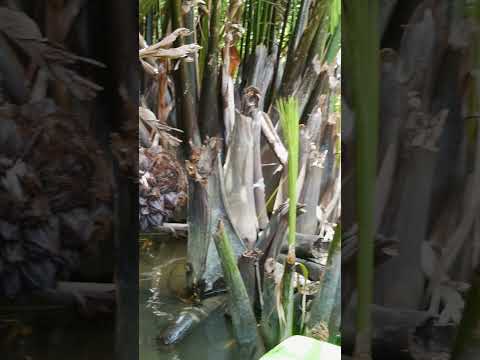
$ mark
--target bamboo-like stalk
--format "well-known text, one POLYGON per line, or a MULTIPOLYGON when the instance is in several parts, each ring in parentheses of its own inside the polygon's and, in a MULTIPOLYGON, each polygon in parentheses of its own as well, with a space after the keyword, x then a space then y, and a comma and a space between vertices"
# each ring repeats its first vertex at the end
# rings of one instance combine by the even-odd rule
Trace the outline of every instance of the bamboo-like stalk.
POLYGON ((267 46, 269 28, 271 21, 272 10, 273 4, 268 1, 265 1, 263 6, 262 9, 261 40, 261 44, 267 46))
POLYGON ((294 278, 296 259, 295 253, 296 233, 296 221, 297 213, 296 209, 297 199, 297 187, 299 144, 299 125, 298 102, 292 98, 286 101, 279 101, 278 108, 282 125, 283 134, 287 141, 288 150, 288 191, 289 201, 288 224, 288 254, 285 264, 285 268, 281 286, 281 299, 283 311, 281 331, 280 339, 283 340, 292 335, 293 327, 293 300, 294 286, 293 282, 294 278))
MULTIPOLYGON (((161 31, 162 35, 166 34, 167 32, 170 21, 166 20, 167 21, 162 22, 161 27, 161 31)), ((170 19, 172 15, 172 10, 171 6, 165 6, 164 13, 165 11, 165 19, 170 19)))
POLYGON ((295 23, 295 27, 290 37, 290 41, 288 53, 287 58, 287 62, 291 61, 291 58, 295 52, 298 46, 301 37, 305 28, 306 23, 308 19, 311 0, 301 0, 300 8, 297 16, 294 17, 295 23))
MULTIPOLYGON (((188 29, 191 30, 191 34, 186 36, 184 39, 185 44, 193 44, 197 42, 195 28, 195 20, 194 7, 190 0, 182 0, 182 13, 185 9, 189 9, 182 15, 183 19, 183 26, 188 29)), ((191 87, 191 95, 195 101, 195 105, 196 107, 199 95, 198 76, 198 60, 196 55, 192 61, 183 64, 188 70, 188 86, 191 87)))
POLYGON ((221 125, 220 127, 219 98, 219 73, 220 67, 218 62, 220 49, 219 51, 219 21, 221 0, 212 0, 210 11, 210 26, 208 38, 208 46, 205 65, 203 75, 200 101, 200 105, 199 123, 202 137, 210 136, 211 137, 220 137, 221 125))
MULTIPOLYGON (((176 97, 177 105, 177 112, 180 112, 181 123, 187 138, 187 144, 191 141, 194 145, 199 146, 201 143, 197 115, 197 95, 195 75, 195 71, 190 68, 192 67, 184 62, 181 62, 179 70, 175 77, 175 84, 177 89, 176 94, 182 94, 176 97)), ((177 29, 183 27, 182 6, 182 0, 170 0, 170 9, 172 16, 172 21, 173 27, 177 29)), ((183 40, 179 39, 178 41, 180 46, 183 45, 183 40)))
POLYGON ((289 227, 288 242, 289 246, 294 251, 296 228, 296 210, 297 188, 298 165, 299 143, 299 125, 298 102, 291 98, 286 102, 279 101, 279 108, 280 118, 282 122, 282 128, 284 136, 287 140, 288 154, 288 193, 290 201, 289 214, 289 227))
MULTIPOLYGON (((248 17, 248 23, 247 30, 245 36, 245 53, 243 58, 247 60, 248 60, 249 57, 251 53, 251 46, 253 29, 254 7, 254 0, 249 0, 248 3, 248 14, 247 19, 248 17)), ((242 69, 244 74, 245 73, 247 71, 242 69)))
MULTIPOLYGON (((245 32, 241 38, 240 41, 240 52, 239 50, 240 59, 244 59, 245 55, 245 48, 246 44, 247 36, 246 32, 245 32)), ((242 19, 242 28, 246 31, 248 25, 249 20, 247 16, 243 16, 242 19)), ((245 1, 243 12, 248 13, 249 7, 249 1, 245 1)))
MULTIPOLYGON (((301 103, 302 119, 302 123, 307 120, 310 115, 315 111, 319 104, 318 100, 321 94, 328 91, 329 81, 329 76, 328 71, 323 71, 319 74, 313 65, 315 61, 320 60, 322 64, 334 67, 341 44, 341 25, 339 22, 330 36, 327 42, 321 41, 319 47, 313 45, 310 51, 309 60, 307 60, 307 67, 304 74, 302 83, 296 91, 297 98, 304 99, 301 103)), ((320 26, 319 33, 323 34, 326 39, 328 33, 324 32, 320 26)), ((330 91, 335 91, 335 89, 330 89, 330 91)))
POLYGON ((295 87, 304 71, 307 64, 307 59, 311 46, 316 34, 324 19, 327 9, 323 1, 317 1, 314 5, 311 13, 312 15, 309 20, 304 32, 302 35, 298 48, 293 53, 287 61, 282 81, 282 84, 279 95, 283 97, 293 96, 295 89, 295 87))
POLYGON ((148 44, 153 44, 153 11, 149 11, 146 18, 146 33, 145 40, 146 40, 148 44))
POLYGON ((289 337, 293 335, 293 331, 294 309, 294 287, 295 265, 295 261, 292 265, 291 261, 292 257, 287 255, 284 268, 284 272, 281 283, 281 307, 279 317, 281 319, 280 324, 280 336, 279 340, 282 341, 289 337))
POLYGON ((341 23, 339 23, 335 28, 333 35, 332 33, 325 53, 325 61, 328 65, 334 62, 341 46, 341 23))
POLYGON ((264 0, 256 0, 255 19, 254 43, 254 50, 261 42, 261 25, 262 1, 264 0))
POLYGON ((200 33, 198 37, 200 38, 199 43, 202 47, 199 54, 199 83, 200 89, 203 85, 203 82, 205 69, 207 60, 207 53, 209 50, 209 45, 210 39, 209 34, 210 23, 212 15, 210 15, 211 9, 211 5, 212 1, 209 1, 210 6, 206 8, 204 13, 200 16, 199 31, 200 33))
POLYGON ((276 35, 276 26, 277 10, 277 6, 275 5, 273 6, 272 7, 272 12, 270 20, 271 22, 269 27, 268 38, 268 45, 267 43, 268 52, 271 53, 274 48, 274 46, 276 35))
MULTIPOLYGON (((314 60, 315 56, 322 56, 323 54, 321 53, 324 48, 328 40, 328 37, 332 35, 329 28, 328 24, 332 21, 326 15, 322 21, 323 26, 319 26, 316 31, 315 35, 312 41, 312 44, 309 50, 307 58, 307 64, 311 63, 314 60)), ((331 1, 331 6, 325 9, 327 15, 330 11, 332 5, 334 1, 331 1)))
POLYGON ((371 308, 373 297, 374 243, 374 200, 376 171, 377 135, 379 112, 379 40, 378 29, 379 9, 378 0, 370 0, 366 3, 352 2, 343 2, 343 11, 344 21, 349 28, 347 43, 353 57, 349 74, 353 89, 353 100, 356 118, 355 129, 356 153, 356 217, 358 222, 359 248, 357 268, 358 284, 358 299, 356 317, 356 335, 355 358, 360 359, 371 359, 371 333, 372 329, 371 308))
POLYGON ((256 319, 251 306, 248 294, 242 279, 232 247, 224 228, 223 222, 219 220, 217 231, 214 237, 215 243, 220 259, 224 276, 229 292, 230 314, 232 318, 233 327, 236 339, 241 348, 242 353, 251 358, 258 352, 263 352, 261 341, 256 322, 256 319))
POLYGON ((283 45, 286 34, 286 31, 288 23, 288 19, 291 7, 292 0, 287 0, 287 4, 285 10, 284 10, 282 27, 279 41, 274 69, 274 73, 272 81, 272 85, 271 90, 267 98, 266 105, 267 110, 273 102, 276 96, 277 91, 276 88, 277 79, 279 79, 279 70, 280 64, 283 45))
POLYGON ((268 3, 267 11, 266 16, 266 21, 264 37, 264 43, 268 50, 269 48, 270 36, 272 27, 274 28, 275 24, 273 19, 275 4, 271 3, 268 3))

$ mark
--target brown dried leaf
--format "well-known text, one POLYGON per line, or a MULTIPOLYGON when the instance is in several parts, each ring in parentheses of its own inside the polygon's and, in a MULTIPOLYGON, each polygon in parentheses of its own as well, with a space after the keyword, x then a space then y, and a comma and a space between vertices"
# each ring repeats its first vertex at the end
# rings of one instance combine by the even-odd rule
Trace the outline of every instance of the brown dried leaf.
POLYGON ((198 44, 187 44, 177 48, 173 48, 167 49, 161 48, 155 49, 147 48, 140 51, 140 58, 142 59, 146 58, 161 59, 179 59, 188 57, 197 53, 201 48, 198 44))

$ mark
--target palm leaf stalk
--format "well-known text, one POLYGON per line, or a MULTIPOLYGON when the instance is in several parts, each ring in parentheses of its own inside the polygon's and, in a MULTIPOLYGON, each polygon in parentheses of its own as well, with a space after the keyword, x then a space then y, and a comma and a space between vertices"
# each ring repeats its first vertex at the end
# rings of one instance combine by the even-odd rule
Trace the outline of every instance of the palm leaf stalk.
POLYGON ((217 231, 214 237, 215 245, 219 255, 226 284, 229 290, 229 301, 234 331, 236 335, 236 339, 241 346, 241 351, 245 353, 246 358, 253 358, 255 354, 263 352, 263 346, 258 330, 255 317, 245 285, 238 267, 236 257, 230 241, 224 228, 223 222, 219 220, 217 231))
POLYGON ((206 56, 205 66, 203 72, 203 77, 202 81, 200 102, 203 106, 200 107, 199 122, 203 139, 207 135, 211 137, 220 136, 220 115, 218 99, 219 71, 220 67, 219 62, 219 55, 220 51, 219 46, 220 39, 219 26, 220 10, 221 0, 212 0, 210 10, 210 28, 206 56))
POLYGON ((356 330, 355 359, 371 359, 371 334, 372 324, 370 307, 373 299, 374 244, 374 202, 377 156, 379 105, 379 36, 378 31, 379 7, 378 0, 370 0, 366 2, 343 2, 343 10, 344 20, 349 29, 346 39, 347 45, 352 57, 348 73, 352 85, 355 114, 356 164, 356 216, 358 224, 359 249, 357 259, 357 274, 358 296, 356 315, 356 330))
POLYGON ((293 282, 294 278, 296 258, 295 251, 296 238, 297 194, 298 161, 299 153, 299 116, 298 103, 293 97, 286 100, 279 100, 277 105, 280 116, 284 138, 286 139, 288 150, 288 192, 289 200, 288 223, 288 255, 285 264, 285 268, 281 286, 282 291, 281 296, 282 308, 284 316, 280 316, 283 321, 280 339, 283 340, 292 335, 293 327, 293 300, 294 286, 293 282))
POLYGON ((334 239, 331 243, 327 263, 327 268, 323 277, 320 291, 316 295, 311 305, 310 316, 306 329, 307 335, 312 336, 324 341, 328 341, 330 334, 329 324, 335 304, 337 290, 340 285, 341 259, 341 227, 339 224, 336 229, 334 239))
POLYGON ((304 29, 306 22, 308 19, 308 14, 311 0, 301 0, 300 8, 296 16, 293 16, 293 19, 295 19, 295 26, 293 31, 290 37, 290 41, 287 59, 290 59, 296 49, 298 45, 304 29))
MULTIPOLYGON (((479 267, 474 275, 471 288, 463 315, 456 338, 452 359, 455 360, 472 360, 478 358, 478 354, 480 350, 480 268, 479 267)), ((477 143, 475 156, 480 158, 480 138, 479 134, 480 128, 478 125, 478 116, 480 112, 480 103, 479 99, 480 93, 480 81, 477 76, 470 84, 469 111, 472 116, 472 133, 477 135, 471 136, 477 143)), ((473 58, 474 66, 477 71, 480 69, 480 46, 479 44, 480 36, 478 32, 474 35, 476 39, 473 51, 473 58)), ((480 5, 476 1, 474 5, 466 9, 467 15, 471 17, 478 25, 480 22, 480 5)), ((480 164, 478 160, 476 164, 480 164)))
MULTIPOLYGON (((329 49, 331 53, 335 53, 334 48, 340 46, 340 25, 341 27, 340 15, 341 5, 340 0, 331 0, 328 7, 325 8, 326 14, 324 21, 323 26, 319 26, 317 30, 310 49, 307 60, 307 64, 311 63, 316 56, 323 57, 327 55, 322 53, 322 50, 327 48, 327 54, 329 49), (334 44, 332 49, 332 43, 334 44)), ((333 58, 330 54, 329 59, 333 58)))

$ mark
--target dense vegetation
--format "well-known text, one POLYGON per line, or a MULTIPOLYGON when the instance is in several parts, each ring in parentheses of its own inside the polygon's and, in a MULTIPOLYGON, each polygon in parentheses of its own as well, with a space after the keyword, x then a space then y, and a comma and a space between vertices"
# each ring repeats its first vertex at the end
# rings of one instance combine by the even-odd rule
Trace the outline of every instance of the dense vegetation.
MULTIPOLYGON (((197 307, 209 308, 208 298, 222 289, 228 289, 228 302, 237 342, 248 359, 257 356, 292 334, 306 334, 323 340, 338 341, 340 320, 340 228, 339 93, 340 1, 296 0, 272 2, 260 0, 237 1, 213 0, 205 1, 140 1, 140 57, 144 72, 140 112, 140 220, 145 232, 163 231, 173 227, 188 229, 188 286, 197 307), (180 214, 185 203, 187 207, 186 218, 180 214), (165 221, 185 222, 184 226, 165 221)), ((183 317, 166 329, 161 338, 166 342, 181 341, 171 336, 181 324, 183 317)))

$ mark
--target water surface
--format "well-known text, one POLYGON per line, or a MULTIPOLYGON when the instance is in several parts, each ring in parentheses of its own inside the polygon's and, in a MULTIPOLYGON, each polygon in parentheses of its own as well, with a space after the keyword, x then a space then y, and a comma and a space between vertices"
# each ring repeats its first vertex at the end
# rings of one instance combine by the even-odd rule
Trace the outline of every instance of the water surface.
POLYGON ((43 306, 34 305, 30 306, 9 306, 0 308, 0 359, 5 360, 81 360, 100 359, 105 360, 114 359, 114 322, 112 316, 93 320, 86 320, 81 318, 74 312, 70 310, 55 309, 43 306))
POLYGON ((157 338, 162 329, 173 320, 176 313, 184 306, 188 306, 188 301, 183 291, 185 284, 186 242, 181 239, 155 237, 141 240, 140 263, 140 292, 139 296, 140 360, 240 360, 236 353, 230 325, 221 311, 216 312, 203 322, 188 336, 179 344, 173 347, 163 347, 158 343, 157 338))

